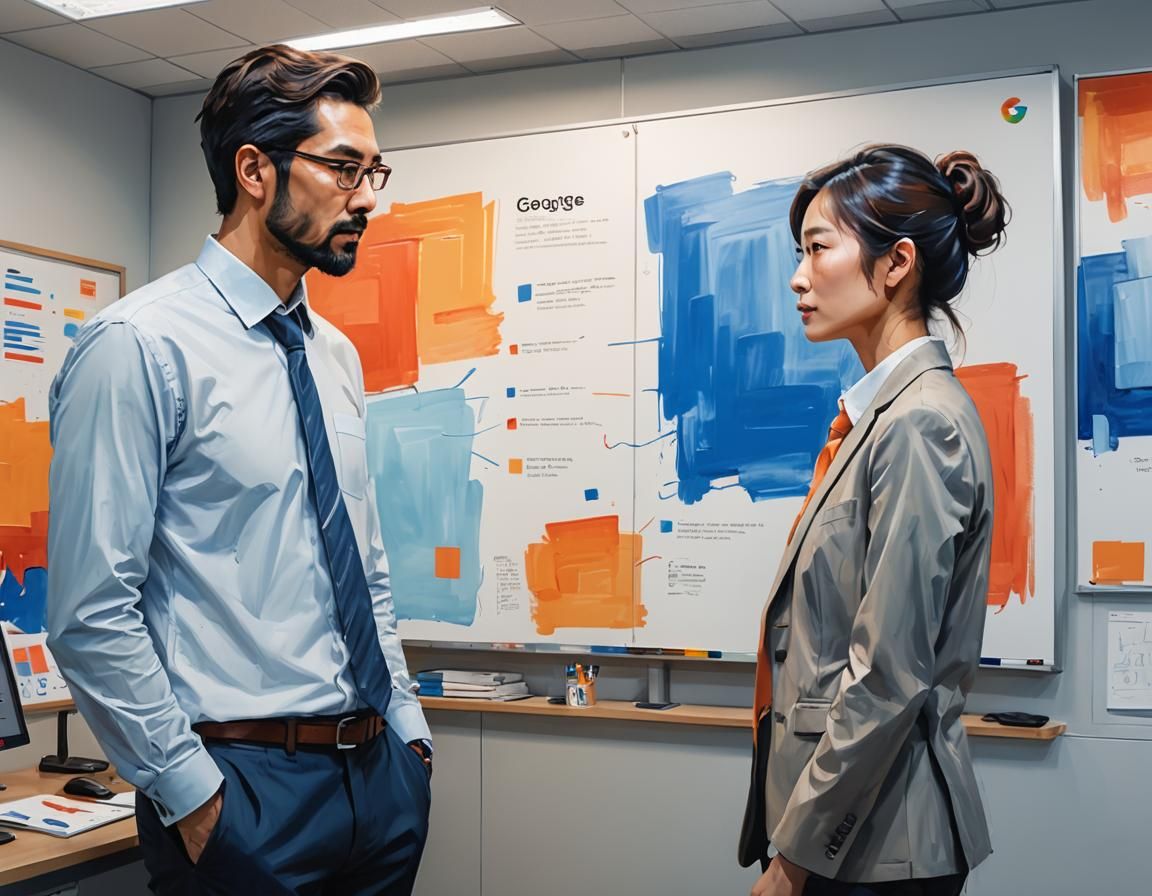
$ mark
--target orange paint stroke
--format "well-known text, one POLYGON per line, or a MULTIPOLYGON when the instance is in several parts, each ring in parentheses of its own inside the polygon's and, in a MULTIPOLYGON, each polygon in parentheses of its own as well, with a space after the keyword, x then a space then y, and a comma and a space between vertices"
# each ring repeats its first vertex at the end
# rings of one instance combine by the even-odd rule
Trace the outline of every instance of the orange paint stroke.
POLYGON ((526 582, 533 595, 533 616, 539 635, 550 635, 560 628, 593 628, 626 629, 644 626, 647 612, 641 601, 641 571, 633 559, 642 555, 643 537, 635 533, 620 533, 618 515, 547 523, 543 542, 528 545, 525 555, 526 582))
POLYGON ((358 251, 358 263, 354 270, 343 278, 332 277, 312 271, 306 277, 310 305, 346 335, 353 343, 360 355, 367 392, 378 392, 397 387, 414 385, 419 377, 416 326, 416 306, 420 246, 413 242, 366 244, 367 236, 372 230, 372 222, 358 251))
POLYGON ((594 396, 617 397, 626 397, 624 398, 632 397, 630 393, 599 392, 598 392, 593 392, 592 395, 594 396))
POLYGON ((47 524, 48 518, 48 472, 52 454, 47 421, 27 421, 24 399, 0 405, 0 497, 0 565, 11 570, 22 580, 27 567, 46 567, 47 524))
POLYGON ((1143 542, 1095 541, 1092 547, 1092 571, 1091 583, 1097 585, 1118 585, 1126 583, 1143 583, 1145 576, 1145 546, 1143 542))
POLYGON ((360 259, 354 272, 341 280, 310 272, 308 279, 310 298, 317 310, 344 331, 360 351, 368 392, 416 383, 419 363, 440 363, 496 355, 500 349, 503 314, 490 311, 495 299, 492 282, 495 236, 495 203, 484 203, 482 193, 469 193, 408 204, 394 203, 388 212, 371 219, 359 246, 360 259))
POLYGON ((958 368, 956 374, 976 405, 987 436, 992 462, 995 509, 988 596, 988 604, 1003 610, 1014 593, 1023 604, 1035 594, 1034 481, 1033 419, 1029 400, 1021 395, 1020 380, 1016 365, 1007 362, 958 368))
POLYGON ((86 318, 86 314, 84 311, 78 309, 66 308, 63 312, 65 317, 82 321, 86 318))
POLYGON ((459 579, 461 575, 461 548, 452 546, 439 546, 435 548, 434 562, 435 574, 436 578, 453 579, 459 579))
POLYGON ((1126 200, 1134 196, 1152 193, 1152 72, 1128 75, 1083 79, 1078 83, 1078 111, 1081 118, 1081 175, 1085 194, 1090 201, 1105 200, 1109 219, 1113 222, 1124 220, 1128 213, 1126 200))

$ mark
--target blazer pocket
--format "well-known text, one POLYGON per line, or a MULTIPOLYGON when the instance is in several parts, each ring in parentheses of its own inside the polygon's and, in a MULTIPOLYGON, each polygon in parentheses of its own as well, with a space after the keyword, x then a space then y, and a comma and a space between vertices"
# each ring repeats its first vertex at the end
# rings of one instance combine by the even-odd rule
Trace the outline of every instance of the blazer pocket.
POLYGON ((792 708, 789 727, 793 735, 801 736, 822 735, 826 732, 827 718, 832 703, 828 700, 799 700, 792 708))
POLYGON ((826 508, 822 510, 819 519, 820 526, 844 519, 854 519, 857 512, 858 498, 852 498, 848 500, 826 508))

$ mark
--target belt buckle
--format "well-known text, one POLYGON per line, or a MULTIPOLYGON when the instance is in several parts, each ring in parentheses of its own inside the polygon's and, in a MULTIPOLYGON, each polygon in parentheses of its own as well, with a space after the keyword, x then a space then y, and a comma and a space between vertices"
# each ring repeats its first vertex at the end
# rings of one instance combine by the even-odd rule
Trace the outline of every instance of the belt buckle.
POLYGON ((338 750, 349 750, 357 748, 360 744, 346 744, 341 741, 341 737, 345 726, 360 720, 359 716, 348 716, 341 719, 336 726, 335 745, 338 750))

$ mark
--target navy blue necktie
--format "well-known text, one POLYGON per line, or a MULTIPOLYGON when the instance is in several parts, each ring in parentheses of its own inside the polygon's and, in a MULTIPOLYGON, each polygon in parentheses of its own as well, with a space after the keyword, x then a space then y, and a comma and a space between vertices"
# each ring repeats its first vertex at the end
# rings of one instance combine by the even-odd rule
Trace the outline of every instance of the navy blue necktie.
POLYGON ((361 698, 383 717, 391 697, 392 687, 390 674, 380 645, 361 555, 341 492, 324 422, 324 413, 315 383, 307 362, 303 332, 297 312, 284 314, 273 312, 263 320, 273 337, 285 349, 290 380, 305 440, 311 479, 311 493, 321 526, 322 539, 328 559, 338 614, 344 639, 349 650, 353 677, 361 698))

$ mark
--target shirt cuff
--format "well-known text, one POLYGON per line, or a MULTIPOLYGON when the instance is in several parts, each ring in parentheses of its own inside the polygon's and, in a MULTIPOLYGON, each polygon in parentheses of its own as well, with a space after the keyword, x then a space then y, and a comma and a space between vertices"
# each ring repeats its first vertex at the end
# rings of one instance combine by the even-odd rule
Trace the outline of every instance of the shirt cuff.
POLYGON ((143 789, 146 796, 152 801, 163 824, 170 826, 181 820, 209 801, 220 788, 224 778, 215 762, 203 747, 199 747, 180 762, 168 768, 147 787, 143 789))
POLYGON ((409 743, 414 740, 426 739, 431 741, 431 733, 421 707, 414 697, 410 703, 406 701, 398 705, 394 695, 392 702, 387 711, 387 723, 404 743, 409 743))

